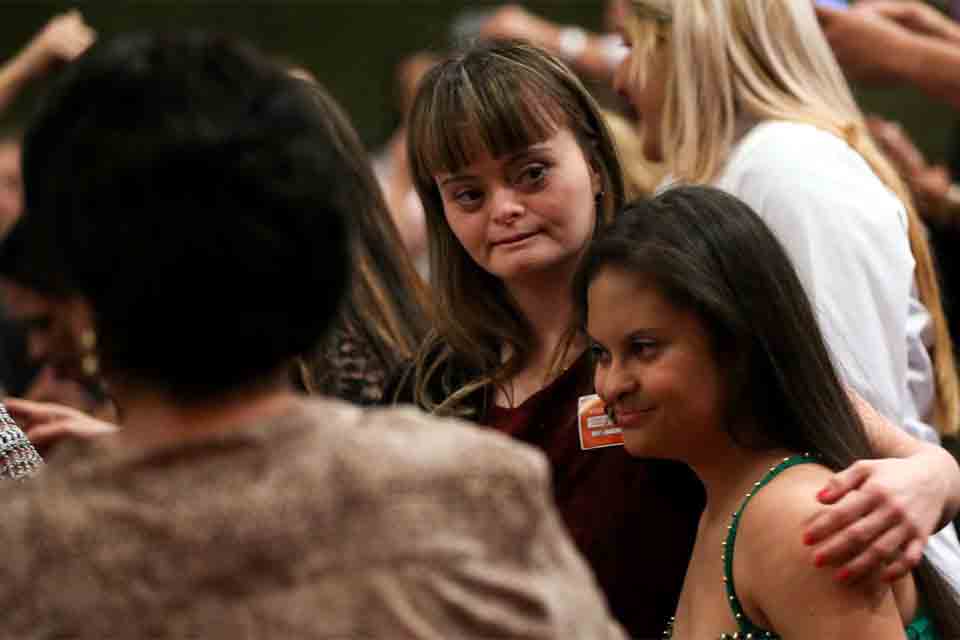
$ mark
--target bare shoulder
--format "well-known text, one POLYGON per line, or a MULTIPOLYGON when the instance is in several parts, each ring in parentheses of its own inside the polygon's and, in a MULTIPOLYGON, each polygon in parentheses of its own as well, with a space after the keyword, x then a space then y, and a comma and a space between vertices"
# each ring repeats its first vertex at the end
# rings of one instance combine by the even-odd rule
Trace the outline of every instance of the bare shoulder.
POLYGON ((737 592, 747 612, 758 624, 763 623, 784 636, 835 637, 902 637, 903 629, 892 593, 888 586, 864 582, 851 584, 837 580, 831 568, 816 567, 811 549, 802 543, 803 530, 822 507, 815 497, 832 473, 828 468, 817 464, 803 464, 788 468, 756 493, 743 513, 736 540, 734 569, 737 592))
POLYGON ((789 543, 794 537, 801 550, 805 550, 801 538, 803 528, 823 506, 816 500, 816 494, 833 474, 831 470, 819 464, 812 463, 795 465, 783 471, 775 478, 754 494, 743 514, 739 535, 745 542, 762 544, 775 541, 778 547, 788 551, 795 546, 789 543))

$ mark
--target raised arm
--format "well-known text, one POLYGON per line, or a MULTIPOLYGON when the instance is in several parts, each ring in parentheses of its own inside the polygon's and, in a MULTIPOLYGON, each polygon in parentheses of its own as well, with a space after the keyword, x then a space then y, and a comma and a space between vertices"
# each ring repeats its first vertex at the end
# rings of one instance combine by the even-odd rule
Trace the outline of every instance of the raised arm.
POLYGON ((860 4, 846 11, 820 7, 817 11, 826 36, 843 68, 853 79, 871 82, 895 82, 912 84, 934 97, 960 109, 960 30, 941 15, 938 20, 930 7, 917 8, 914 3, 894 3, 879 2, 860 4), (902 5, 899 9, 889 9, 889 5, 902 5))
POLYGON ((44 75, 58 63, 73 60, 89 47, 96 38, 96 34, 85 22, 77 9, 54 17, 44 26, 16 56, 5 63, 0 69, 0 111, 6 108, 24 88, 30 82, 44 75))

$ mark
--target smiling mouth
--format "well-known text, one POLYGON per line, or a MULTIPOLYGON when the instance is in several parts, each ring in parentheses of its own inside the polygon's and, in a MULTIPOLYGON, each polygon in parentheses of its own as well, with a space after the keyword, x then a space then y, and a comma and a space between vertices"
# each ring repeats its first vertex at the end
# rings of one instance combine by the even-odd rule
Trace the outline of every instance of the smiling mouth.
POLYGON ((615 411, 615 423, 618 425, 628 425, 641 419, 645 416, 653 411, 653 408, 647 408, 649 409, 625 411, 619 410, 615 411))
POLYGON ((538 234, 538 230, 525 233, 519 234, 500 240, 493 242, 491 246, 500 246, 516 244, 521 242, 538 234))

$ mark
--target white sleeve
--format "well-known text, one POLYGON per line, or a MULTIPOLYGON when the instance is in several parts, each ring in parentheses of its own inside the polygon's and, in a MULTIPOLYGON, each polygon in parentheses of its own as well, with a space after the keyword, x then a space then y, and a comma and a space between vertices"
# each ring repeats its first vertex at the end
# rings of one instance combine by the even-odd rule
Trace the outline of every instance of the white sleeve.
POLYGON ((841 378, 884 415, 903 424, 907 369, 906 325, 914 263, 904 225, 903 205, 884 189, 858 183, 843 174, 843 166, 834 175, 822 165, 810 167, 810 176, 795 170, 778 175, 761 167, 742 174, 734 192, 756 210, 785 248, 810 299, 823 334, 841 378))

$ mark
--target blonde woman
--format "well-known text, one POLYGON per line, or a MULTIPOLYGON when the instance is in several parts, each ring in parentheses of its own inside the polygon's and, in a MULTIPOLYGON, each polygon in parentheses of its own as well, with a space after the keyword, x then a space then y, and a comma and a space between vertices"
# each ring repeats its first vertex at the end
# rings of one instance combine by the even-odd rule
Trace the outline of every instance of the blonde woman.
MULTIPOLYGON (((634 11, 621 28, 632 51, 615 75, 615 87, 630 98, 642 117, 645 153, 651 159, 662 160, 676 183, 712 183, 740 197, 759 213, 786 248, 813 303, 823 333, 845 382, 874 406, 918 438, 937 443, 939 434, 956 433, 958 421, 958 386, 950 338, 942 310, 934 266, 924 233, 903 183, 869 137, 864 120, 821 31, 811 3, 788 0, 634 0, 634 11)), ((927 549, 935 563, 960 586, 960 549, 952 527, 939 533, 927 549)), ((895 535, 881 536, 883 517, 866 518, 858 534, 898 553, 907 551, 895 535)), ((863 571, 865 559, 842 547, 832 546, 815 550, 829 559, 851 560, 847 567, 854 576, 863 571)), ((857 511, 869 502, 862 491, 844 498, 857 511)), ((846 492, 840 490, 825 498, 834 500, 846 492)), ((861 466, 859 481, 870 472, 861 466)))

